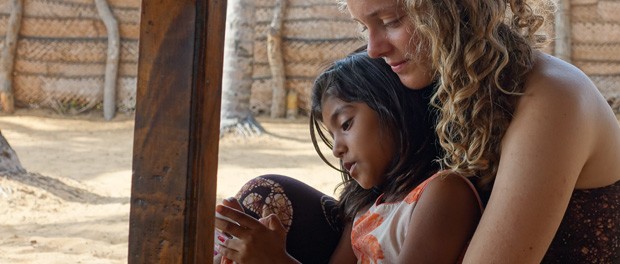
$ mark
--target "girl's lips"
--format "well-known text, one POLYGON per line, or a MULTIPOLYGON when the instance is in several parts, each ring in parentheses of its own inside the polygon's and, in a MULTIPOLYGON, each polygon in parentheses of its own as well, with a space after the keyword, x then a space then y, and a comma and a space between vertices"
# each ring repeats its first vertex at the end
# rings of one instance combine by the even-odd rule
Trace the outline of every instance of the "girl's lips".
POLYGON ((354 162, 346 162, 342 164, 344 165, 343 166, 346 171, 350 174, 351 174, 351 172, 355 164, 354 162))

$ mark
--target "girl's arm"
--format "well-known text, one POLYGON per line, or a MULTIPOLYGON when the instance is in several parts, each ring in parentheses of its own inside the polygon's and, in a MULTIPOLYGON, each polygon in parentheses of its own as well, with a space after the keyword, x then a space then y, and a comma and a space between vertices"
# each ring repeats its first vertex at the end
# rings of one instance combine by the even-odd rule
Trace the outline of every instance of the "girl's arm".
POLYGON ((348 222, 345 226, 341 237, 339 242, 330 259, 330 263, 337 264, 356 263, 357 260, 353 252, 351 241, 352 222, 348 222))
POLYGON ((223 205, 216 205, 216 212, 240 224, 239 225, 216 217, 215 222, 215 226, 223 232, 234 236, 234 238, 226 240, 223 245, 219 248, 221 255, 237 263, 300 263, 286 252, 286 231, 278 218, 275 214, 269 215, 268 217, 257 220, 246 214, 233 208, 223 205))
POLYGON ((550 244, 560 224, 581 171, 592 152, 594 143, 593 122, 597 117, 585 114, 592 111, 594 87, 578 70, 561 65, 557 62, 551 63, 556 70, 549 70, 548 59, 542 59, 526 83, 526 93, 520 96, 514 118, 502 141, 501 157, 496 178, 489 202, 465 256, 464 263, 540 263, 550 244))
POLYGON ((457 263, 465 250, 480 218, 481 210, 477 197, 474 191, 462 177, 448 173, 438 177, 429 182, 418 201, 411 218, 407 234, 400 254, 398 263, 408 263, 413 260, 417 263, 457 263))

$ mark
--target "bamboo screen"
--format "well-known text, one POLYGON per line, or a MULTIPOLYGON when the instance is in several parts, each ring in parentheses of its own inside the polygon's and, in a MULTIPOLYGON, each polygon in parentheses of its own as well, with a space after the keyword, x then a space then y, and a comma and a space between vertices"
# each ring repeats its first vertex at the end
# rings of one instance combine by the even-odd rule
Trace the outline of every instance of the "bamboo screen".
MULTIPOLYGON (((13 79, 16 106, 37 108, 38 107, 51 108, 63 113, 79 112, 100 107, 103 96, 103 88, 107 50, 107 31, 99 16, 93 0, 24 0, 21 27, 19 33, 13 79)), ((132 111, 135 107, 140 7, 141 0, 107 0, 118 23, 121 37, 120 58, 117 87, 117 106, 120 111, 132 111)), ((0 38, 3 43, 12 6, 11 1, 0 1, 0 38)))
POLYGON ((616 113, 620 113, 620 1, 616 0, 571 0, 572 49, 572 63, 589 75, 592 80, 606 97, 616 113))
MULTIPOLYGON (((95 108, 101 105, 107 44, 105 27, 99 18, 93 0, 24 0, 24 13, 18 42, 14 76, 14 85, 17 104, 23 107, 49 107, 62 111, 72 110, 77 111, 95 108)), ((283 51, 287 88, 298 91, 300 109, 307 110, 309 93, 314 78, 328 63, 343 56, 364 43, 359 37, 357 25, 350 19, 348 14, 339 10, 336 0, 286 0, 282 29, 283 51)), ((616 0, 571 0, 571 10, 572 62, 590 76, 612 105, 616 113, 620 112, 620 23, 620 2, 616 0)), ((119 23, 121 36, 121 52, 117 97, 117 104, 120 111, 132 111, 135 106, 136 80, 138 55, 140 0, 107 0, 119 23)), ((251 108, 257 115, 269 113, 271 101, 271 75, 267 54, 267 35, 275 6, 275 0, 255 0, 255 20, 253 77, 251 108)), ((3 44, 12 2, 0 0, 0 49, 3 44)), ((549 52, 554 51, 552 47, 543 50, 549 52)))
MULTIPOLYGON (((364 44, 359 35, 357 23, 353 22, 348 14, 340 10, 335 0, 287 0, 282 26, 282 53, 285 66, 286 89, 294 89, 299 94, 299 108, 303 111, 308 109, 309 95, 314 78, 331 62, 342 57, 364 44)), ((269 113, 271 102, 271 75, 267 51, 267 35, 274 12, 275 0, 256 0, 255 10, 256 14, 252 94, 251 99, 251 109, 258 114, 269 113)))

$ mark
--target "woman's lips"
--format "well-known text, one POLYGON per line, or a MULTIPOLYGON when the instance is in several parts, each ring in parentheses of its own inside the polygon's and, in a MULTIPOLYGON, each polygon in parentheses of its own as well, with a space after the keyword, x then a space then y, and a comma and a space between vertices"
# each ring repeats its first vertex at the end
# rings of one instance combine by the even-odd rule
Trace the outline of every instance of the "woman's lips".
POLYGON ((408 61, 409 60, 404 60, 397 63, 392 63, 388 64, 390 65, 393 72, 398 73, 402 71, 405 67, 405 66, 408 61))

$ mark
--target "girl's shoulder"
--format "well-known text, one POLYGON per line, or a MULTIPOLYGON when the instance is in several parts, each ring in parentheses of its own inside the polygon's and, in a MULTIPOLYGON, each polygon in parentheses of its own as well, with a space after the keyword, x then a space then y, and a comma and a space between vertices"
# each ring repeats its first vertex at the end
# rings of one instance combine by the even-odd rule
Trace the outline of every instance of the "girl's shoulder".
POLYGON ((479 195, 475 187, 469 179, 459 174, 448 171, 439 171, 417 186, 404 198, 403 202, 409 204, 416 203, 421 199, 422 195, 429 196, 429 200, 435 200, 434 196, 449 196, 454 194, 455 192, 468 193, 477 200, 480 208, 482 211, 482 203, 479 195))

